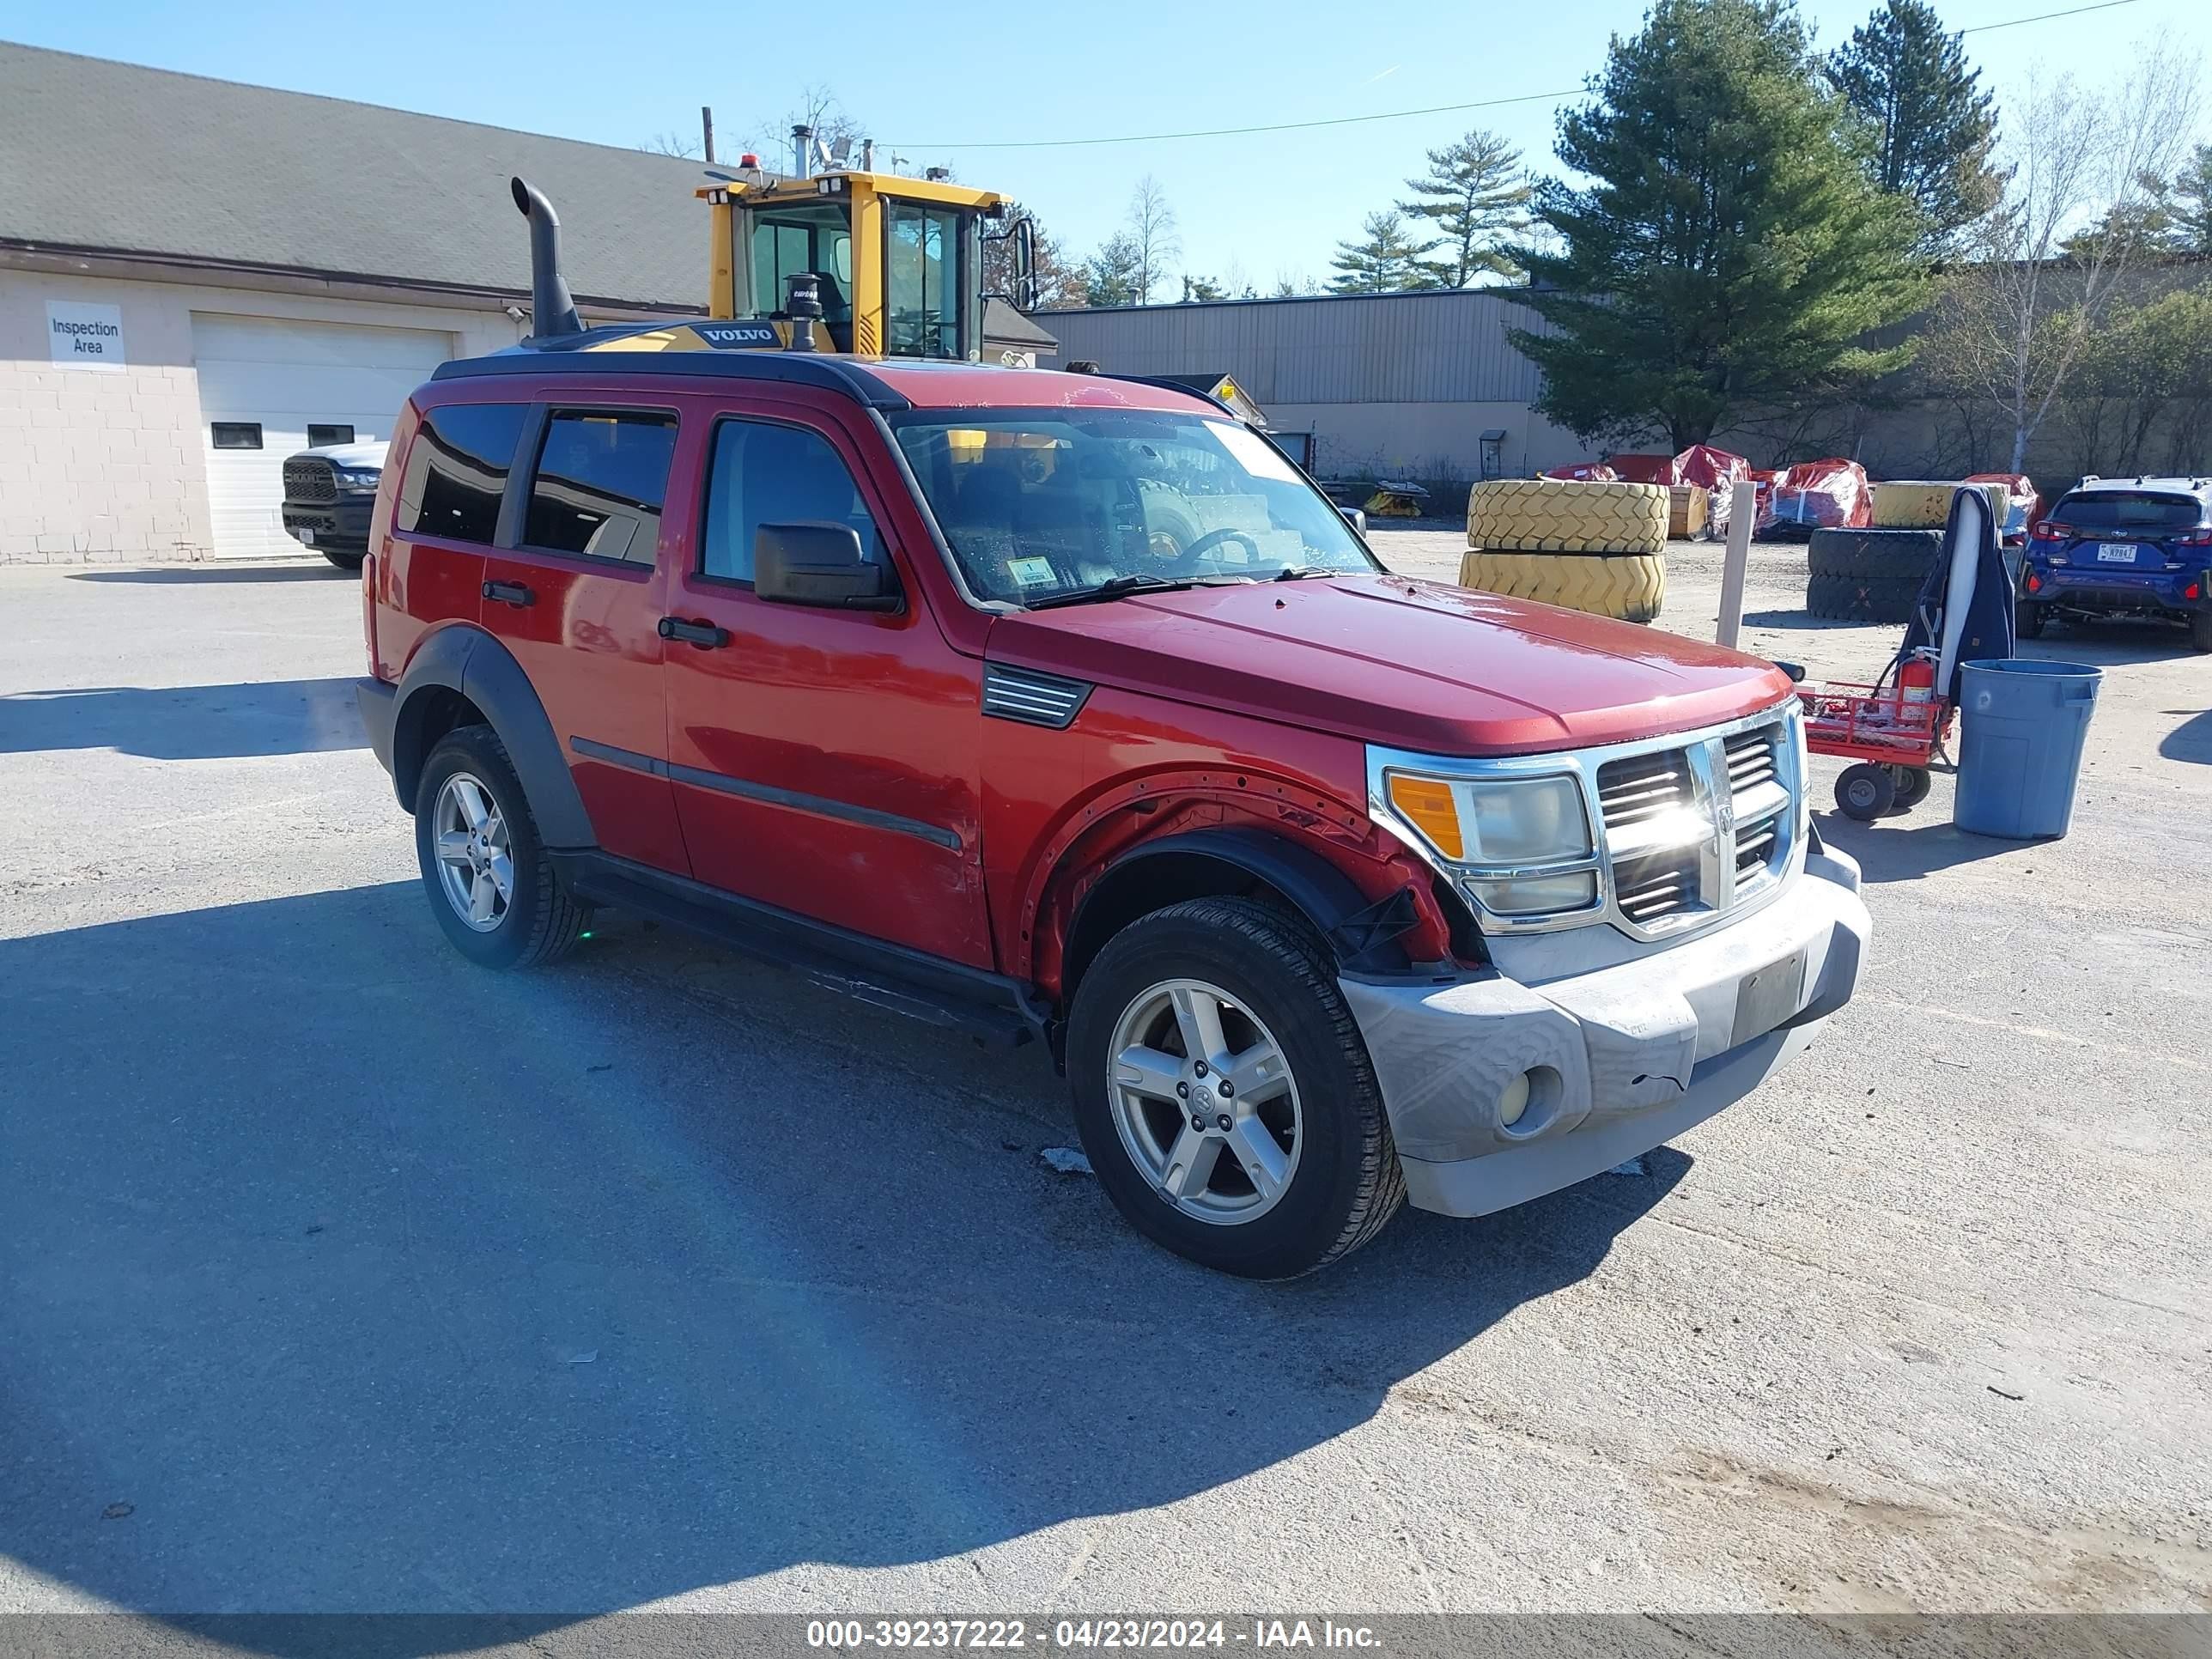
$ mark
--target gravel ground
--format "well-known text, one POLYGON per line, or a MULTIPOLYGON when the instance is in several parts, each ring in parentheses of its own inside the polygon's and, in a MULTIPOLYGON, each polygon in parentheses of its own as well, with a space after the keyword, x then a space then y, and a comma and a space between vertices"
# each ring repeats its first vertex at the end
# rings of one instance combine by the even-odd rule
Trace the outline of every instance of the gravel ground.
MULTIPOLYGON (((1214 1279, 1135 1240, 1091 1182, 1040 1158, 1073 1139, 1062 1088, 1035 1052, 1000 1056, 620 918, 566 965, 535 977, 484 975, 446 948, 416 885, 408 827, 358 730, 359 595, 319 564, 129 569, 0 569, 0 1612, 108 1606, 182 1610, 1038 1609, 2188 1609, 2212 1607, 2212 1164, 2205 1137, 2212 1090, 2212 668, 2177 635, 2118 629, 2024 647, 2107 667, 2073 836, 2020 847, 1953 832, 1948 778, 1910 818, 1821 828, 1864 861, 1878 948, 1864 993, 1776 1085, 1621 1175, 1474 1224, 1411 1214, 1338 1271, 1281 1287, 1214 1279)), ((1895 631, 1815 626, 1801 617, 1802 548, 1756 555, 1745 644, 1836 675, 1878 668, 1895 631)), ((1710 636, 1720 550, 1676 548, 1665 626, 1710 636)), ((1378 529, 1400 568, 1449 574, 1456 534, 1378 529)))

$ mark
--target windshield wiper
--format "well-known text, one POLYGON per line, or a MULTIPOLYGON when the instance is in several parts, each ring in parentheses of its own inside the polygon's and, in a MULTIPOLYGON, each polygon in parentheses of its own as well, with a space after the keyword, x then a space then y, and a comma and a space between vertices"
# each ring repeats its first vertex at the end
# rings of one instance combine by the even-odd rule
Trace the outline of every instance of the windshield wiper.
POLYGON ((1133 574, 1115 576, 1091 587, 1059 593, 1027 602, 1027 608, 1033 611, 1110 599, 1134 593, 1188 590, 1200 585, 1195 579, 1162 577, 1133 574))

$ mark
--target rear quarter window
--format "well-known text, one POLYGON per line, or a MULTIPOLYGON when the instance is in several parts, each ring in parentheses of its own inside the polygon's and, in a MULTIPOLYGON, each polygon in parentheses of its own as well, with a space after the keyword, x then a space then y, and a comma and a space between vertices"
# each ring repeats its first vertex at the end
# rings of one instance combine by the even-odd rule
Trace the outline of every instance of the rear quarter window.
POLYGON ((401 532, 489 545, 495 541, 503 494, 530 406, 523 404, 453 404, 426 410, 409 453, 396 506, 397 522, 401 532))
POLYGON ((2184 530, 2197 527, 2203 518, 2203 504, 2187 495, 2141 492, 2099 492, 2069 495, 2049 515, 2054 520, 2078 530, 2184 530))

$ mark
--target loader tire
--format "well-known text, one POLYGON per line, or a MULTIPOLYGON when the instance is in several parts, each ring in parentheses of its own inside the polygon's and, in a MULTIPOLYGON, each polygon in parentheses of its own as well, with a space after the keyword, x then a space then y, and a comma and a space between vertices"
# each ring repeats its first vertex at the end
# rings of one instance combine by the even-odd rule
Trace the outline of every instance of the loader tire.
POLYGON ((1875 530, 1823 528, 1813 531, 1808 543, 1808 568, 1809 575, 1918 581, 1923 580, 1941 553, 1943 538, 1941 530, 1875 530))
POLYGON ((1649 623, 1659 617, 1664 598, 1665 563, 1663 556, 1648 554, 1607 556, 1491 550, 1477 548, 1463 555, 1459 580, 1462 586, 1631 622, 1649 623))
POLYGON ((1510 549, 1529 553, 1597 555, 1662 555, 1666 544, 1670 503, 1666 486, 1540 478, 1488 480, 1473 486, 1468 501, 1468 546, 1474 550, 1510 549))
POLYGON ((1923 582, 1918 578, 1905 579, 1817 574, 1809 578, 1805 607, 1813 617, 1867 624, 1910 622, 1923 582))
POLYGON ((2008 487, 2002 484, 1966 485, 1954 482, 1923 481, 1893 481, 1874 484, 1871 493, 1871 525, 1879 529, 1941 529, 1947 524, 1954 495, 1960 488, 1978 488, 1989 500, 1997 524, 2002 526, 2009 507, 2008 487))

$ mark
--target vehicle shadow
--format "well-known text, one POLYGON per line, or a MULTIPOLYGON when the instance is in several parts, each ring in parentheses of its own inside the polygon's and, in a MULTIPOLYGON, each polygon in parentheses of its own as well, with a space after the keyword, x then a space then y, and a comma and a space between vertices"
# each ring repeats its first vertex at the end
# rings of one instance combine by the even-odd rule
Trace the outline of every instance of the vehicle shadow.
POLYGON ((2160 740, 2158 753, 2164 758, 2201 764, 2212 764, 2212 709, 2202 711, 2167 710, 2168 714, 2185 714, 2191 716, 2160 740))
POLYGON ((2040 638, 2017 641, 2018 656, 2111 666, 2156 662, 2197 656, 2185 627, 2154 620, 2118 618, 2091 622, 2072 621, 2050 623, 2040 638))
POLYGON ((319 558, 313 564, 286 562, 218 564, 170 564, 146 567, 91 570, 72 573, 68 580, 96 583, 198 586, 201 585, 302 581, 343 581, 358 585, 362 580, 359 571, 343 569, 319 558))
POLYGON ((0 754, 105 748, 161 760, 259 757, 367 747, 352 678, 330 678, 161 688, 109 687, 0 695, 0 754))
POLYGON ((1863 823, 1835 811, 1815 814, 1821 840, 1840 848, 1858 862, 1864 880, 1883 884, 1920 879, 1942 870, 2035 844, 1982 836, 1960 830, 1948 821, 1923 821, 1909 824, 1900 817, 1863 823))
POLYGON ((0 941, 0 1551, 39 1575, 122 1606, 174 1612, 559 1610, 556 1623, 816 1562, 865 1566, 940 1561, 1060 1523, 1171 1504, 1317 1448, 1382 1412, 1392 1389, 1527 1304, 1583 1279, 1690 1167, 1680 1153, 1473 1224, 1408 1214, 1362 1255, 1308 1280, 1261 1285, 1208 1274, 1143 1243, 1114 1214, 1094 1180, 1052 1174, 1036 1154, 1066 1135, 1060 1085, 1035 1052, 991 1056, 782 975, 741 976, 749 1010, 699 994, 688 950, 619 931, 542 975, 485 975, 445 950, 414 884, 397 882, 0 941))

